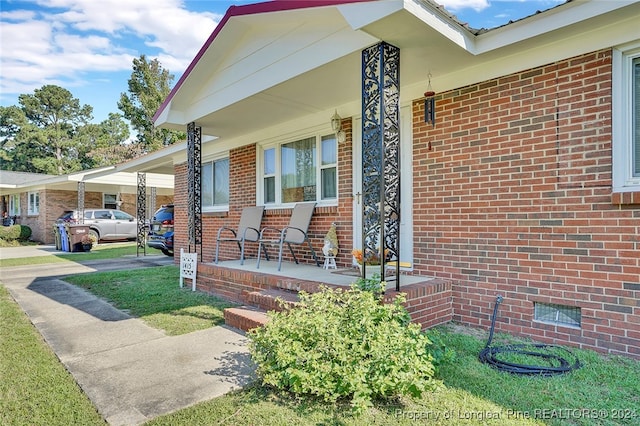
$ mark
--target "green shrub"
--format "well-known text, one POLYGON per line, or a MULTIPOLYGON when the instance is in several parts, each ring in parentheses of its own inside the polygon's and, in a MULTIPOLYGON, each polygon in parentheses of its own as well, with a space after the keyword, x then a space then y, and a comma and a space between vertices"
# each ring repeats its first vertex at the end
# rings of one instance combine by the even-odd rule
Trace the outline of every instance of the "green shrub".
POLYGON ((385 288, 385 283, 380 281, 380 273, 374 273, 370 278, 366 278, 360 277, 354 284, 354 286, 361 290, 370 292, 374 294, 374 296, 380 296, 384 292, 385 288))
MULTIPOLYGON (((427 347, 427 351, 432 357, 431 362, 436 368, 443 364, 451 362, 455 359, 455 351, 445 345, 440 333, 436 330, 428 330, 426 333, 429 340, 427 347)), ((364 278, 360 277, 353 285, 363 291, 371 292, 374 296, 379 297, 385 292, 386 283, 380 281, 380 274, 375 273, 369 278, 364 278)), ((410 317, 407 311, 406 322, 410 321, 410 317)))
POLYGON ((430 342, 427 347, 427 351, 432 357, 432 364, 438 369, 441 365, 453 362, 456 358, 456 351, 445 345, 441 332, 435 329, 431 329, 426 331, 427 336, 430 342))
POLYGON ((22 225, 16 225, 20 227, 20 233, 19 240, 24 241, 28 240, 31 236, 32 234, 32 230, 30 227, 22 225))
POLYGON ((399 296, 392 304, 383 304, 373 293, 361 290, 354 285, 348 290, 332 290, 324 287, 314 294, 301 293, 299 306, 284 311, 269 313, 270 320, 265 326, 251 330, 248 334, 251 340, 249 346, 251 354, 258 367, 257 373, 264 383, 301 396, 318 396, 329 402, 350 399, 355 412, 361 412, 377 399, 389 399, 404 395, 419 397, 424 392, 435 388, 434 371, 430 356, 426 350, 430 342, 417 324, 409 323, 409 315, 403 306, 404 296, 399 296))
POLYGON ((30 227, 23 225, 14 225, 10 226, 0 226, 0 239, 7 240, 27 240, 32 236, 32 231, 30 227))

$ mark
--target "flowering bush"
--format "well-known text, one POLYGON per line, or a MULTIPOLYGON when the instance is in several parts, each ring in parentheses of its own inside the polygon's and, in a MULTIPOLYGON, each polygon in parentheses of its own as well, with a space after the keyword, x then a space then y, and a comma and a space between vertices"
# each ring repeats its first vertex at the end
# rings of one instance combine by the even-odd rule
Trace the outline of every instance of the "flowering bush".
MULTIPOLYGON (((363 261, 368 265, 378 265, 381 263, 381 259, 380 252, 375 252, 369 249, 366 252, 366 259, 362 250, 353 248, 352 253, 358 264, 362 265, 363 261)), ((385 249, 385 257, 388 255, 389 251, 388 249, 385 249)))

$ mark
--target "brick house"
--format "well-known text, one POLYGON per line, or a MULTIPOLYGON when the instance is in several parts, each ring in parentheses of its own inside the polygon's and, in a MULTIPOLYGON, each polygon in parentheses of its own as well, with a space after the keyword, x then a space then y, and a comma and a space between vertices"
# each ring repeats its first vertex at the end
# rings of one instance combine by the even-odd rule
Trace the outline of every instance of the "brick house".
MULTIPOLYGON (((111 167, 83 171, 60 176, 19 172, 2 171, 0 182, 0 190, 1 206, 15 222, 30 227, 32 231, 31 239, 46 244, 54 244, 53 226, 56 220, 64 211, 77 209, 79 204, 79 185, 84 185, 84 209, 105 208, 119 209, 137 217, 137 177, 135 173, 113 172, 111 167)), ((156 188, 155 205, 173 202, 173 175, 158 175, 147 177, 147 186, 156 188)))
MULTIPOLYGON (((201 143, 202 199, 202 273, 211 273, 216 231, 221 225, 235 225, 244 206, 266 205, 263 226, 284 226, 295 202, 315 200, 317 205, 310 229, 313 245, 319 250, 329 224, 336 223, 341 250, 336 261, 342 267, 352 266, 351 248, 362 246, 362 199, 363 119, 368 111, 363 98, 364 50, 383 42, 399 50, 398 81, 399 102, 382 105, 398 113, 400 196, 399 261, 406 263, 405 274, 435 278, 449 285, 450 314, 442 318, 488 329, 496 295, 505 296, 496 329, 545 341, 640 357, 640 73, 640 2, 568 1, 553 8, 491 30, 472 30, 430 0, 386 1, 319 0, 311 2, 269 2, 230 8, 155 116, 155 125, 183 130, 191 125, 201 143), (304 180, 305 166, 291 165, 304 154, 315 156, 313 181, 304 180), (335 113, 341 115, 342 130, 335 132, 330 122, 335 113), (432 98, 435 112, 434 124, 424 110, 432 98), (436 92, 426 100, 424 92, 436 92)), ((176 246, 190 248, 190 192, 188 144, 170 158, 175 172, 176 246)), ((231 246, 222 256, 238 258, 231 246)), ((197 284, 209 291, 206 277, 197 284)), ((299 256, 311 261, 303 248, 299 256)))

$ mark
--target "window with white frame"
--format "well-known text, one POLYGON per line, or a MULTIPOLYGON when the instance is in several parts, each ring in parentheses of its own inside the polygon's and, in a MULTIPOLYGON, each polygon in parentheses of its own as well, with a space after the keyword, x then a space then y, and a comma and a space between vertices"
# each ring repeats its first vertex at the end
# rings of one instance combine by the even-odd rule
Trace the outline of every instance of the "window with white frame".
POLYGON ((640 191, 640 42, 623 49, 615 49, 613 59, 613 183, 614 191, 640 191))
POLYGON ((118 208, 117 199, 117 194, 110 194, 104 193, 103 196, 103 208, 108 209, 116 209, 118 208))
POLYGON ((331 201, 337 199, 337 143, 334 135, 315 136, 284 143, 263 146, 261 152, 261 180, 260 185, 263 204, 283 204, 310 201, 331 201))
POLYGON ((20 216, 21 212, 20 211, 20 194, 13 194, 9 195, 9 206, 8 215, 13 217, 14 216, 20 216))
POLYGON ((633 86, 632 93, 632 135, 633 157, 633 169, 632 171, 634 178, 640 178, 640 53, 635 57, 633 58, 632 65, 632 82, 633 86))
POLYGON ((203 211, 216 211, 228 209, 229 197, 229 158, 223 158, 201 163, 201 181, 202 207, 203 211))
POLYGON ((28 195, 28 215, 38 215, 39 213, 39 206, 40 202, 39 197, 39 192, 29 192, 28 195))

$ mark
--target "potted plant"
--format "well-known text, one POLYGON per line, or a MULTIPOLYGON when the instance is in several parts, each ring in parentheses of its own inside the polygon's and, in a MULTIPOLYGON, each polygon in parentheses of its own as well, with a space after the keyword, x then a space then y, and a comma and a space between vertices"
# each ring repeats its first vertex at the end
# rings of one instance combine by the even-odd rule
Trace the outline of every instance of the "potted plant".
MULTIPOLYGON (((363 263, 367 265, 380 265, 381 259, 380 252, 375 252, 371 249, 366 250, 366 257, 362 250, 354 248, 352 251, 352 255, 353 255, 361 270, 363 263)), ((385 248, 385 258, 388 254, 389 250, 385 248)))
POLYGON ((97 242, 95 236, 94 236, 90 234, 86 234, 82 236, 81 243, 84 251, 87 252, 91 251, 93 245, 97 242))

